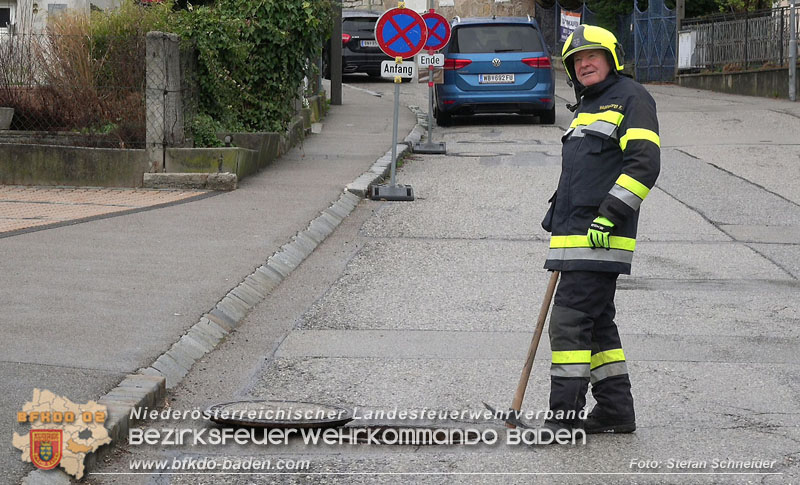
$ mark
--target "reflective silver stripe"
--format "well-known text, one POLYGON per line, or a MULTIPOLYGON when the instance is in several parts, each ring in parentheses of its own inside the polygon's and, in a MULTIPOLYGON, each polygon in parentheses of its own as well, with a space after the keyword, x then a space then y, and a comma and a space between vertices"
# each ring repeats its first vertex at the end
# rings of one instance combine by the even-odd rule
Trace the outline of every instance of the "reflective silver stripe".
POLYGON ((571 135, 569 130, 567 131, 564 136, 570 135, 573 138, 584 137, 586 133, 594 133, 609 137, 610 139, 618 140, 617 131, 618 127, 612 123, 604 121, 595 121, 589 125, 585 125, 578 126, 573 129, 571 135))
POLYGON ((591 383, 593 384, 609 377, 628 374, 626 362, 622 361, 623 362, 617 362, 606 364, 591 371, 590 378, 591 383))
POLYGON ((616 140, 618 139, 617 132, 618 127, 614 124, 603 120, 599 120, 583 127, 585 131, 599 133, 607 136, 616 140))
POLYGON ((612 249, 571 248, 555 248, 548 251, 547 260, 588 260, 616 262, 631 264, 633 257, 633 252, 624 250, 612 249))
POLYGON ((630 207, 635 211, 639 209, 642 201, 637 195, 631 192, 625 188, 619 185, 615 184, 611 190, 610 190, 609 194, 614 196, 630 207))
POLYGON ((550 374, 557 377, 579 377, 586 378, 590 377, 590 364, 552 364, 550 374))
POLYGON ((583 137, 584 135, 583 130, 584 126, 578 126, 572 130, 570 137, 573 138, 583 137))
POLYGON ((562 138, 568 137, 574 130, 574 128, 569 128, 562 136, 562 138))

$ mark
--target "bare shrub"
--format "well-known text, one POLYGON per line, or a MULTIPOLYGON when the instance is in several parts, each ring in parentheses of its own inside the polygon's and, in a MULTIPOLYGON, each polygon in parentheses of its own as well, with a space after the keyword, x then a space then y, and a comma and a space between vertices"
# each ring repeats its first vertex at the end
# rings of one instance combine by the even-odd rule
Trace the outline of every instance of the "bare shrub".
POLYGON ((60 14, 49 26, 46 33, 12 36, 0 45, 0 105, 15 107, 13 129, 43 131, 65 131, 81 133, 86 136, 71 139, 73 143, 95 146, 136 147, 143 146, 145 137, 144 66, 145 53, 144 34, 115 38, 101 34, 102 42, 97 42, 92 33, 88 16, 77 13, 60 14))

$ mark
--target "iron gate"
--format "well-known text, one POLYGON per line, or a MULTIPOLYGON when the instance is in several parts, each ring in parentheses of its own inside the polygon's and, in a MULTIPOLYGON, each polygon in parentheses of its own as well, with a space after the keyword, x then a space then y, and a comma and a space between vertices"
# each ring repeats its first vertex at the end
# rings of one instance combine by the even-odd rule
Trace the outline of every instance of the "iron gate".
POLYGON ((648 8, 645 12, 639 10, 637 0, 634 0, 634 50, 635 78, 640 82, 672 81, 674 77, 676 60, 676 12, 667 8, 662 0, 650 0, 648 8))
POLYGON ((596 16, 585 4, 584 2, 579 10, 573 12, 564 8, 556 1, 552 7, 546 8, 537 3, 535 10, 535 18, 549 50, 552 56, 560 56, 562 51, 564 41, 560 37, 560 32, 559 28, 561 24, 560 18, 562 11, 580 15, 580 24, 595 24, 596 16))

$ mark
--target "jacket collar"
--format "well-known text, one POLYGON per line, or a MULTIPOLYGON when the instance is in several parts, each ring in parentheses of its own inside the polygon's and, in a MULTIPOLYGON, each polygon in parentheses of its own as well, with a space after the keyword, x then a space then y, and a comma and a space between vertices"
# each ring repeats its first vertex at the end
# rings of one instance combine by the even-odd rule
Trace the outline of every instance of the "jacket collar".
POLYGON ((596 84, 586 87, 578 83, 580 87, 579 94, 579 98, 586 97, 592 98, 599 95, 609 87, 614 84, 619 80, 619 75, 613 69, 604 80, 596 84))

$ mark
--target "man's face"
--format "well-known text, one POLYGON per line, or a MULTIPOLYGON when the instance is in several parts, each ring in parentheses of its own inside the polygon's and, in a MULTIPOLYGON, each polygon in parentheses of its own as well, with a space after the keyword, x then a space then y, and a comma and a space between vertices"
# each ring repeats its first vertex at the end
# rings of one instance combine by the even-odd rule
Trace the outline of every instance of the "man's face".
POLYGON ((601 49, 589 49, 572 54, 575 72, 577 79, 583 86, 588 87, 598 83, 606 79, 611 70, 605 51, 601 49))

